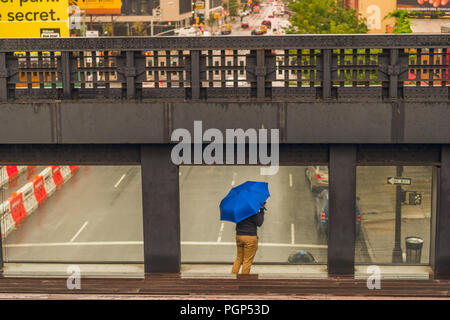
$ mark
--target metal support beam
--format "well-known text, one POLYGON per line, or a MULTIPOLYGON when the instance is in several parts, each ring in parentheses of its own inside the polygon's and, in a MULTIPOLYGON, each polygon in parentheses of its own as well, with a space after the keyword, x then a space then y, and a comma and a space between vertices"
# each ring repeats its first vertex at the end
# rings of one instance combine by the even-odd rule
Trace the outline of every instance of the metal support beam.
POLYGON ((181 250, 180 247, 179 184, 179 172, 178 167, 171 163, 171 145, 141 145, 142 187, 143 217, 144 245, 144 265, 145 273, 180 273, 181 250))
POLYGON ((328 274, 352 275, 354 271, 356 218, 355 202, 356 200, 356 152, 357 150, 355 145, 330 145, 329 173, 329 183, 328 246, 328 274))
POLYGON ((438 178, 439 184, 437 187, 437 197, 436 228, 434 270, 435 277, 442 278, 450 278, 450 195, 450 145, 442 145, 441 154, 441 167, 439 171, 440 173, 438 178))

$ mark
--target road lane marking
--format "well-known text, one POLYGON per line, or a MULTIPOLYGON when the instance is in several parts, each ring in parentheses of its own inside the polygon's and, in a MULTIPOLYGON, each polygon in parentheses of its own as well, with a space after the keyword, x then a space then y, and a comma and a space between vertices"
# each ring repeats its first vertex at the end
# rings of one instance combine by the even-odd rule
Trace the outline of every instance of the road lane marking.
MULTIPOLYGON (((69 246, 94 246, 117 245, 143 245, 143 241, 96 241, 92 242, 68 242, 40 243, 11 244, 4 245, 5 248, 9 248, 40 247, 46 247, 69 246)), ((259 246, 268 247, 286 247, 303 248, 307 248, 326 249, 328 245, 302 244, 276 243, 259 243, 259 246)), ((234 242, 226 242, 204 241, 181 241, 181 245, 203 245, 212 246, 216 245, 225 246, 234 246, 237 244, 234 242)))
POLYGON ((224 228, 224 222, 222 222, 221 225, 218 237, 217 242, 221 242, 223 232, 224 228))
POLYGON ((235 184, 235 178, 237 174, 236 172, 233 172, 233 179, 231 185, 232 186, 236 185, 235 184))
POLYGON ((289 186, 292 187, 293 185, 293 178, 291 173, 289 173, 289 186))
POLYGON ((122 176, 115 185, 114 187, 117 188, 118 186, 124 178, 125 178, 126 174, 123 174, 122 176))
POLYGON ((294 230, 294 224, 291 224, 291 243, 292 245, 296 242, 294 242, 295 237, 294 230))
POLYGON ((70 241, 72 243, 79 235, 87 225, 88 223, 88 221, 86 221, 83 225, 73 237, 70 241))

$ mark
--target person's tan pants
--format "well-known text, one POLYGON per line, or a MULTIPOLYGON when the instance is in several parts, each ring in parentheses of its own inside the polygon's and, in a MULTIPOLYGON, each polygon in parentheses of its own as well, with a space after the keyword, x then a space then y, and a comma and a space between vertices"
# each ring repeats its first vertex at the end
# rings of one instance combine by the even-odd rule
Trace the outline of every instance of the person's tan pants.
POLYGON ((236 235, 237 254, 236 259, 233 265, 232 272, 234 274, 238 274, 240 269, 241 265, 243 265, 241 274, 249 274, 254 257, 258 248, 258 236, 236 235))

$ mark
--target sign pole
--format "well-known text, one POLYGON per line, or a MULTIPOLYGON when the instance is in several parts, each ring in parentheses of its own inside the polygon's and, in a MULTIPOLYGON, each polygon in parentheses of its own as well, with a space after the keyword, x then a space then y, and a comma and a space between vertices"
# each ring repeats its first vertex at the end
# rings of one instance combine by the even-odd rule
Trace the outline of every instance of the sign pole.
MULTIPOLYGON (((402 263, 403 261, 402 257, 401 238, 401 196, 402 188, 400 183, 396 187, 396 195, 395 228, 395 243, 392 255, 392 263, 402 263)), ((403 166, 397 166, 397 177, 402 177, 403 170, 403 166)))

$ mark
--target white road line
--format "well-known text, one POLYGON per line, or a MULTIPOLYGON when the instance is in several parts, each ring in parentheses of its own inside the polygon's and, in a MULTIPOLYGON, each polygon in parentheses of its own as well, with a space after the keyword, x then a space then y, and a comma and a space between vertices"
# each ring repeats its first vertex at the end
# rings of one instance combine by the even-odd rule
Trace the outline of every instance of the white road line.
POLYGON ((224 222, 222 222, 221 225, 218 237, 217 242, 221 242, 223 232, 224 228, 224 222))
POLYGON ((115 185, 114 187, 117 188, 118 186, 124 178, 125 178, 126 174, 123 174, 122 176, 115 185))
POLYGON ((293 178, 291 173, 289 173, 289 186, 292 187, 293 185, 293 178))
POLYGON ((231 185, 232 186, 236 185, 235 184, 235 178, 237 174, 236 172, 233 172, 233 179, 231 185))
POLYGON ((294 243, 295 237, 294 228, 294 224, 291 224, 291 242, 292 246, 295 242, 294 243))
POLYGON ((88 223, 88 221, 86 221, 83 225, 73 237, 70 241, 71 242, 73 242, 79 235, 87 225, 88 223))
MULTIPOLYGON (((52 243, 36 243, 14 244, 8 244, 4 245, 5 248, 32 247, 45 247, 68 246, 94 246, 117 245, 143 245, 143 241, 95 241, 93 242, 64 242, 60 243, 56 242, 52 243)), ((302 244, 274 243, 259 243, 260 246, 267 247, 286 247, 305 248, 309 248, 326 249, 328 245, 302 244)), ((203 245, 212 246, 216 245, 227 246, 234 246, 237 244, 234 242, 226 242, 204 241, 182 241, 180 245, 203 245)))

